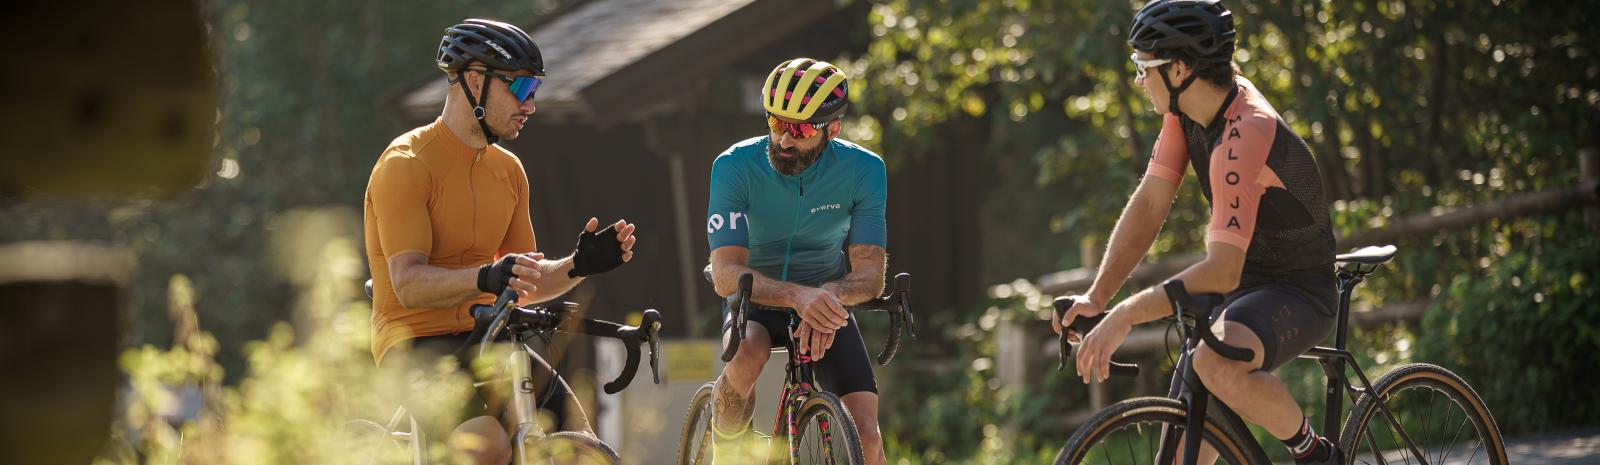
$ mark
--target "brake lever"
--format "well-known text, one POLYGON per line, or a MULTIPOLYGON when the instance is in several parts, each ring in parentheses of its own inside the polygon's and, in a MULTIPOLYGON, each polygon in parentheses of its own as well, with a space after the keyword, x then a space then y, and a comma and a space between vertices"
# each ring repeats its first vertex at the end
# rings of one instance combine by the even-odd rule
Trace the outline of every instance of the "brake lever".
POLYGON ((649 309, 645 311, 641 324, 643 331, 643 339, 649 344, 650 358, 650 365, 652 370, 653 380, 655 384, 661 384, 661 379, 659 371, 660 349, 660 330, 662 326, 660 313, 653 309, 649 309))

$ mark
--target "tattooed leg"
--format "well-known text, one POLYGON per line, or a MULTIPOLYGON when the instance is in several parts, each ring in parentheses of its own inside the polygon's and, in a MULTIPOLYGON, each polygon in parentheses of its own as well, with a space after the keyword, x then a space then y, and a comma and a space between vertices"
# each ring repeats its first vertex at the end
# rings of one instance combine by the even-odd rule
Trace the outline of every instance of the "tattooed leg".
POLYGON ((770 339, 765 328, 758 324, 747 325, 746 334, 734 359, 726 365, 722 374, 717 380, 713 394, 714 416, 718 430, 724 432, 739 431, 747 426, 753 416, 755 405, 754 385, 770 355, 771 347, 770 339))

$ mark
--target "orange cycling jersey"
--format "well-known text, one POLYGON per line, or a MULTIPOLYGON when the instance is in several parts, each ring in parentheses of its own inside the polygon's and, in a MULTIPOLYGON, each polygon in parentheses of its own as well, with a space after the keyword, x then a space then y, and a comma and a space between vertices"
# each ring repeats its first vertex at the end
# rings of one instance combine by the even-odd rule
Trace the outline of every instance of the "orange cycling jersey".
POLYGON ((380 363, 385 352, 395 344, 415 337, 466 332, 474 326, 468 309, 475 304, 492 304, 494 297, 486 294, 454 308, 406 308, 400 303, 391 280, 389 264, 394 258, 409 254, 426 255, 428 265, 451 269, 473 268, 490 262, 502 254, 532 252, 536 244, 530 221, 528 180, 519 158, 494 144, 480 150, 469 147, 439 120, 402 135, 390 143, 373 168, 365 196, 364 217, 366 250, 373 279, 373 323, 372 352, 380 363))

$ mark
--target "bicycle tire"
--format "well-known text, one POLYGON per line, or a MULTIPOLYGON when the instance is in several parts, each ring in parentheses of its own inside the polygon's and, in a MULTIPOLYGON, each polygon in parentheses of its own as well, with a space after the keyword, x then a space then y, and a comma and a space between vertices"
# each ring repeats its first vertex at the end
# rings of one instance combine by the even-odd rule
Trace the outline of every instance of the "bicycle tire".
POLYGON ((590 434, 570 431, 554 433, 530 443, 523 458, 521 465, 615 465, 620 463, 620 457, 611 447, 590 434))
POLYGON ((681 431, 678 449, 678 465, 698 465, 711 463, 710 454, 712 402, 715 383, 711 382, 702 386, 693 394, 681 431))
MULTIPOLYGON (((1100 447, 1110 447, 1118 443, 1113 437, 1117 432, 1133 427, 1145 432, 1145 425, 1150 425, 1153 441, 1147 444, 1151 447, 1159 447, 1161 427, 1185 427, 1187 415, 1186 406, 1177 400, 1159 397, 1142 397, 1128 400, 1111 405, 1099 411, 1086 423, 1078 428, 1058 453, 1054 463, 1058 465, 1074 465, 1087 462, 1100 447)), ((1208 418, 1204 423, 1204 440, 1218 452, 1219 463, 1245 464, 1246 454, 1241 446, 1242 442, 1227 430, 1208 418)), ((1135 453, 1130 442, 1125 442, 1129 457, 1128 461, 1095 460, 1091 463, 1152 463, 1157 451, 1151 448, 1145 456, 1135 453)))
MULTIPOLYGON (((1421 443, 1423 456, 1430 456, 1437 447, 1427 443, 1427 438, 1433 436, 1429 427, 1436 423, 1444 426, 1442 435, 1450 435, 1454 442, 1470 423, 1479 441, 1472 458, 1481 450, 1489 465, 1505 465, 1508 460, 1500 431, 1488 409, 1474 389, 1453 372, 1436 365, 1417 363, 1397 367, 1377 379, 1371 392, 1364 393, 1353 406, 1344 426, 1340 442, 1347 464, 1369 463, 1379 457, 1363 458, 1364 454, 1373 454, 1374 450, 1384 450, 1385 457, 1398 454, 1408 459, 1415 456, 1401 441, 1386 417, 1379 415, 1378 400, 1382 400, 1401 422, 1406 434, 1421 443), (1446 410, 1452 405, 1458 408, 1464 421, 1451 432, 1449 418, 1436 422, 1432 418, 1420 417, 1421 425, 1413 412, 1421 408, 1409 392, 1426 395, 1430 392, 1444 394, 1446 410), (1369 435, 1371 425, 1388 431, 1387 438, 1380 431, 1369 435), (1405 427, 1408 420, 1416 426, 1405 427), (1382 439, 1388 439, 1391 443, 1381 443, 1382 439)), ((1453 443, 1440 452, 1438 458, 1427 463, 1445 463, 1456 449, 1453 443)), ((1437 395, 1426 401, 1428 417, 1434 413, 1437 395)))
POLYGON ((793 463, 805 465, 865 465, 859 432, 852 416, 848 413, 839 397, 829 392, 817 392, 810 395, 800 407, 797 426, 799 450, 790 450, 793 463), (817 449, 808 451, 806 433, 811 430, 814 419, 819 432, 831 432, 831 434, 820 434, 822 440, 815 442, 817 449), (832 448, 832 460, 828 460, 824 447, 832 448))

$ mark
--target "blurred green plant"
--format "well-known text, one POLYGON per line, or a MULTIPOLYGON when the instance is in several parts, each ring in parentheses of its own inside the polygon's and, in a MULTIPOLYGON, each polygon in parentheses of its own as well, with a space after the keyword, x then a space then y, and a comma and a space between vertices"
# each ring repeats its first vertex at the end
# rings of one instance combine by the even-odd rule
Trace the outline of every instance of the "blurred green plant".
POLYGON ((1600 287, 1596 282, 1596 264, 1600 262, 1600 239, 1581 231, 1559 230, 1518 246, 1478 274, 1458 276, 1451 280, 1437 306, 1426 315, 1416 349, 1416 358, 1449 366, 1470 382, 1487 403, 1503 430, 1517 432, 1549 431, 1600 422, 1600 403, 1595 402, 1594 387, 1600 383, 1600 287))
MULTIPOLYGON (((261 464, 322 463, 327 464, 408 463, 407 451, 366 430, 350 426, 357 418, 384 421, 403 403, 432 431, 449 431, 462 404, 471 396, 469 379, 450 361, 426 366, 377 369, 370 354, 369 304, 352 290, 361 278, 353 242, 341 239, 324 243, 298 313, 301 324, 276 323, 266 339, 244 345, 250 368, 237 385, 223 386, 222 368, 216 360, 217 340, 195 324, 194 290, 188 278, 179 274, 170 280, 170 311, 176 324, 176 344, 168 350, 146 345, 126 351, 120 359, 130 387, 123 396, 124 413, 112 427, 112 443, 96 465, 169 464, 261 464), (186 417, 180 393, 200 391, 199 411, 186 417)), ((430 437, 426 449, 435 462, 448 459, 443 437, 430 437)))

